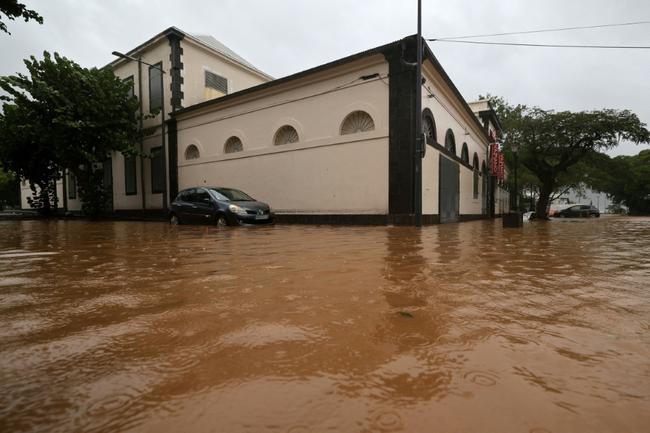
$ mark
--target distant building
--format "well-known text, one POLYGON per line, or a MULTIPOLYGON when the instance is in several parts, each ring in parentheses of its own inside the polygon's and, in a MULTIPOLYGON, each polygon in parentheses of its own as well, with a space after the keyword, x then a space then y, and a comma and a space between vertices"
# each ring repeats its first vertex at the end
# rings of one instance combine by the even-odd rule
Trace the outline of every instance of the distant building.
POLYGON ((613 203, 611 198, 608 194, 585 187, 578 189, 571 189, 553 201, 554 204, 587 204, 595 206, 599 211, 601 213, 609 213, 609 206, 613 203))
MULTIPOLYGON (((426 44, 423 65, 422 123, 427 142, 421 173, 415 170, 415 71, 410 64, 415 56, 416 37, 410 37, 276 80, 274 80, 211 37, 191 35, 171 27, 126 54, 161 66, 166 73, 161 78, 158 69, 143 66, 140 73, 137 62, 117 59, 109 65, 122 78, 133 82, 133 93, 140 97, 145 114, 165 103, 167 135, 164 144, 160 130, 137 146, 152 158, 125 158, 118 153, 105 163, 105 182, 112 191, 112 206, 115 213, 161 212, 182 188, 204 185, 237 187, 272 205, 280 221, 295 222, 368 223, 412 223, 416 206, 414 184, 421 181, 423 222, 427 223, 450 222, 483 218, 508 212, 508 193, 488 172, 488 135, 500 128, 497 116, 487 101, 467 103, 426 44)), ((81 209, 71 178, 66 180, 66 209, 81 209)), ((160 115, 146 121, 144 127, 160 125, 160 115)))

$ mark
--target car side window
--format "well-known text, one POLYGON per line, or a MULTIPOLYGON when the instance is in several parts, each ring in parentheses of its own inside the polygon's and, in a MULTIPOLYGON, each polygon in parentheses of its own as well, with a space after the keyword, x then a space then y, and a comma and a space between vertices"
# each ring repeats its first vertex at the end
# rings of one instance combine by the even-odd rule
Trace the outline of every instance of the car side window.
POLYGON ((205 203, 205 202, 210 200, 209 194, 206 191, 202 190, 198 190, 193 196, 194 199, 193 202, 200 203, 205 203))
POLYGON ((182 193, 181 192, 180 200, 183 201, 191 201, 191 197, 194 190, 192 189, 188 190, 187 190, 182 193))

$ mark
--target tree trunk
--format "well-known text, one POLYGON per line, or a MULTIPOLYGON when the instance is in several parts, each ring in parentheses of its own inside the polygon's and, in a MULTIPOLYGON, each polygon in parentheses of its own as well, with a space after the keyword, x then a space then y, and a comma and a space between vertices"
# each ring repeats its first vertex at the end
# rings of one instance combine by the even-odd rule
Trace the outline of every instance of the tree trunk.
POLYGON ((548 213, 547 211, 551 194, 552 194, 554 187, 554 183, 543 183, 540 189, 540 193, 536 207, 536 218, 548 220, 548 213))
POLYGON ((43 184, 38 184, 39 190, 39 195, 41 208, 39 210, 42 216, 50 217, 52 212, 51 207, 49 196, 49 191, 48 187, 49 187, 48 183, 43 184))

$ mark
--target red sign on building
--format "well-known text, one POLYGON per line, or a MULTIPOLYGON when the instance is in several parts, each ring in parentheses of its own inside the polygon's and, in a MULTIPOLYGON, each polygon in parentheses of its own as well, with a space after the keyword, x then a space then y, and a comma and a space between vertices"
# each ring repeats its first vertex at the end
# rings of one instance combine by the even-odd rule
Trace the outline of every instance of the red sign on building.
POLYGON ((490 143, 490 174, 493 176, 498 176, 499 158, 500 151, 497 143, 490 143))
POLYGON ((499 156, 498 179, 502 181, 505 179, 505 158, 503 153, 499 152, 499 156))

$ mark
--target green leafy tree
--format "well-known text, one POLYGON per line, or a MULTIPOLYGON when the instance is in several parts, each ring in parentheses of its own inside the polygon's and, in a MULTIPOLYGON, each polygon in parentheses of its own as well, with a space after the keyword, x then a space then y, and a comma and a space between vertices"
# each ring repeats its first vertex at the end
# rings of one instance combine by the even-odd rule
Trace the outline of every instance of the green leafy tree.
POLYGON ((611 195, 616 206, 625 205, 628 209, 630 214, 637 215, 650 215, 650 150, 645 150, 634 156, 619 156, 600 161, 594 165, 594 174, 591 180, 593 186, 611 195))
MULTIPOLYGON (((45 192, 65 169, 76 175, 85 213, 96 217, 105 210, 107 200, 97 172, 102 163, 115 151, 130 154, 136 154, 133 144, 138 142, 141 134, 135 114, 138 108, 137 98, 129 95, 130 83, 123 82, 108 69, 84 68, 67 58, 45 52, 42 61, 32 57, 25 62, 29 75, 19 74, 0 78, 0 87, 9 95, 0 97, 6 101, 0 119, 0 159, 5 167, 45 192)), ((49 200, 44 199, 42 205, 47 212, 52 206, 49 200)))
POLYGON ((536 107, 531 108, 522 105, 512 106, 501 98, 488 96, 499 116, 503 127, 504 139, 507 152, 513 142, 519 144, 518 157, 519 163, 539 180, 539 194, 536 206, 536 214, 544 219, 547 215, 547 208, 555 191, 574 185, 584 177, 579 165, 594 157, 598 151, 613 148, 623 139, 638 143, 650 143, 650 133, 636 115, 627 110, 607 110, 578 112, 543 110, 536 107))
MULTIPOLYGON (((27 22, 32 19, 42 25, 44 19, 36 12, 27 8, 24 4, 20 3, 16 0, 0 0, 0 19, 4 14, 9 20, 14 20, 17 18, 23 18, 27 22)), ((10 34, 5 23, 0 20, 0 31, 10 34)))
POLYGON ((0 163, 0 210, 3 210, 5 206, 16 206, 20 204, 20 186, 18 178, 11 173, 4 171, 0 163))
MULTIPOLYGON (((27 179, 30 184, 34 201, 30 204, 45 216, 49 216, 56 207, 52 186, 56 181, 60 168, 59 161, 55 153, 55 148, 51 146, 46 132, 48 126, 43 114, 44 110, 40 110, 35 101, 30 101, 25 97, 27 103, 3 104, 3 112, 0 116, 0 157, 4 170, 14 173, 21 179, 27 179)), ((0 87, 4 88, 2 84, 4 79, 0 77, 0 87)))

